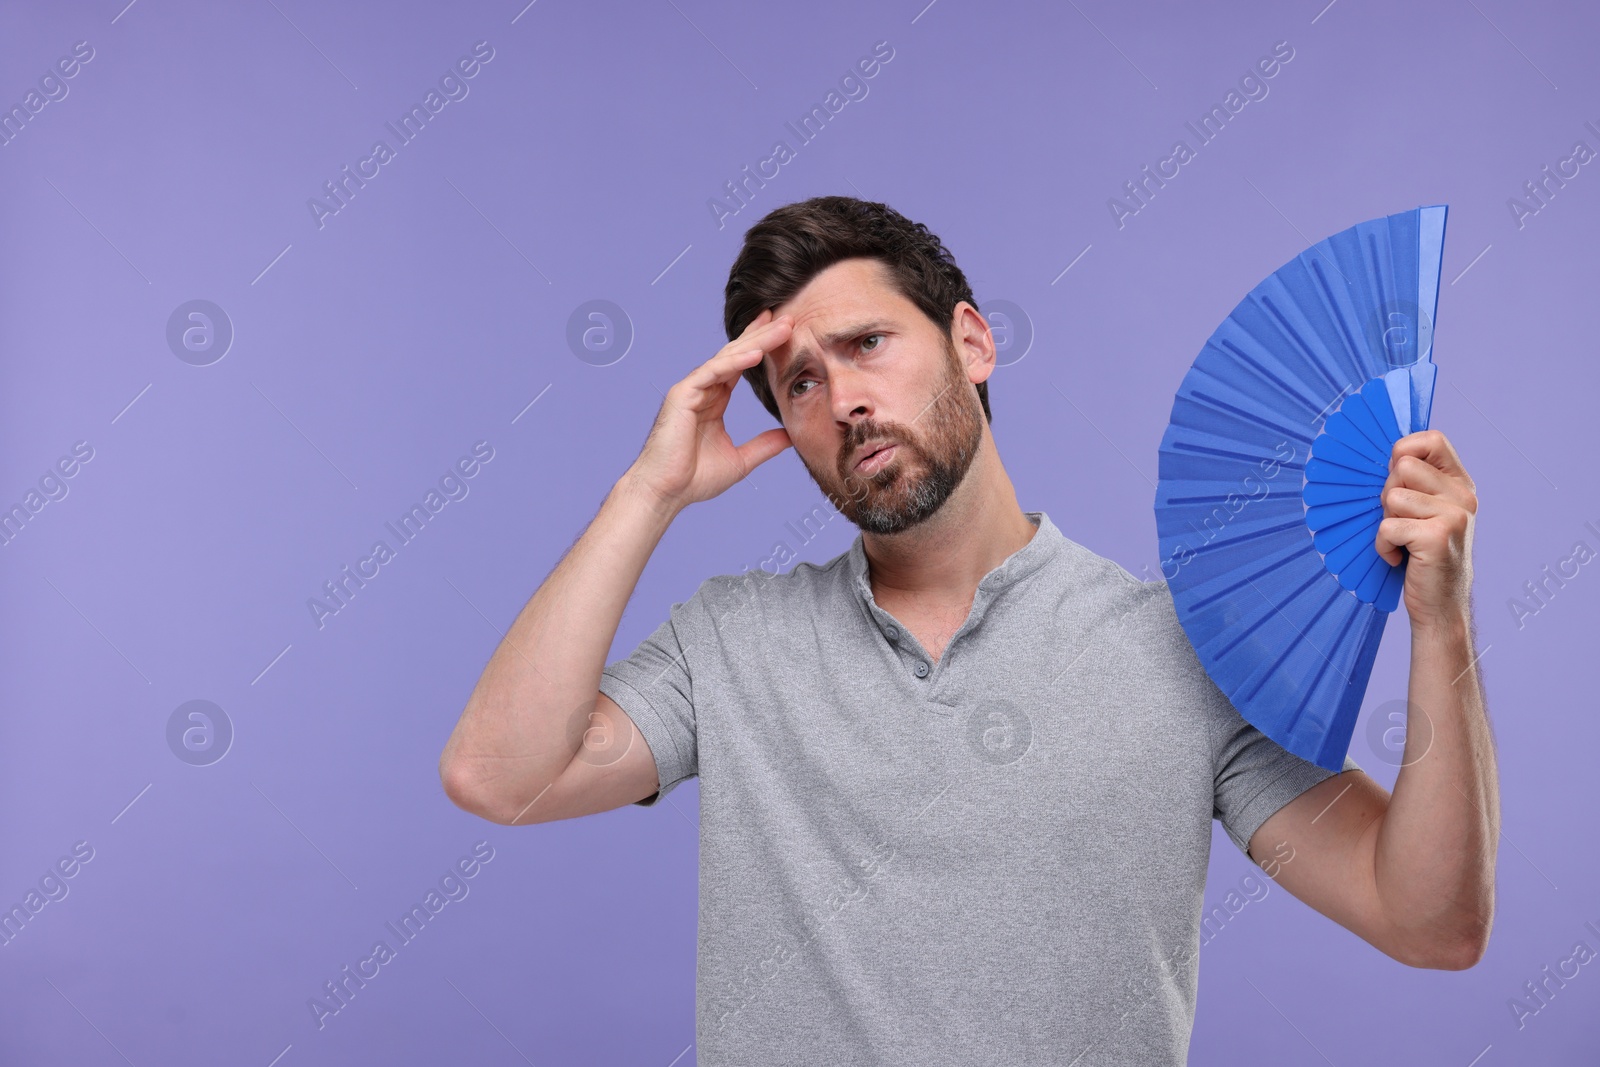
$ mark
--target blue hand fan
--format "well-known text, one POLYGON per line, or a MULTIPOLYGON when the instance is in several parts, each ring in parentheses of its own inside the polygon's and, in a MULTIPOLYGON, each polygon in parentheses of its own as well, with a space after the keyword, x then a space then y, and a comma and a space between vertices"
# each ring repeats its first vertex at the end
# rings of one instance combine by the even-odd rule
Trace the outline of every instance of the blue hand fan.
POLYGON ((1406 562, 1392 567, 1377 554, 1375 542, 1392 445, 1402 436, 1428 428, 1436 374, 1431 354, 1447 207, 1437 204, 1363 222, 1314 244, 1257 285, 1210 336, 1179 387, 1161 444, 1155 509, 1162 565, 1181 622, 1208 674, 1245 719, 1290 752, 1331 770, 1341 769, 1388 615, 1399 604, 1406 562))

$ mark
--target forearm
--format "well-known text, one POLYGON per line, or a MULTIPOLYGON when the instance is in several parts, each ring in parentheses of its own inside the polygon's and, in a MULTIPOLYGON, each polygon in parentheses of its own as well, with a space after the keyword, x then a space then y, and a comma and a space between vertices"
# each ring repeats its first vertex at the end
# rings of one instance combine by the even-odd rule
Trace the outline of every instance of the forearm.
POLYGON ((520 612, 483 671, 441 756, 440 771, 447 791, 458 804, 481 813, 510 812, 529 804, 566 768, 580 747, 606 658, 625 609, 645 565, 676 513, 624 475, 607 495, 596 516, 520 612))
POLYGON ((1408 717, 1403 762, 1385 815, 1379 821, 1373 856, 1377 892, 1392 926, 1397 948, 1419 961, 1474 961, 1486 941, 1493 912, 1494 874, 1500 822, 1496 759, 1473 647, 1470 616, 1465 610, 1454 620, 1419 628, 1413 624, 1408 717))

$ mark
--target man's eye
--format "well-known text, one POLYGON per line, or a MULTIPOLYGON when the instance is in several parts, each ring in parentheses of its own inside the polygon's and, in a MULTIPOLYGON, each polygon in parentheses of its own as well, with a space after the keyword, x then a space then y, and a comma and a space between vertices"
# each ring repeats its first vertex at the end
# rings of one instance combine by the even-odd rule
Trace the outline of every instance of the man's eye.
MULTIPOLYGON (((797 395, 797 390, 800 385, 807 382, 816 383, 813 379, 801 376, 794 381, 790 387, 790 396, 797 395)), ((872 338, 885 338, 887 335, 880 333, 871 333, 873 334, 864 335, 859 339, 858 344, 862 344, 872 338)), ((881 347, 881 345, 874 345, 867 351, 875 351, 877 347, 881 347)))

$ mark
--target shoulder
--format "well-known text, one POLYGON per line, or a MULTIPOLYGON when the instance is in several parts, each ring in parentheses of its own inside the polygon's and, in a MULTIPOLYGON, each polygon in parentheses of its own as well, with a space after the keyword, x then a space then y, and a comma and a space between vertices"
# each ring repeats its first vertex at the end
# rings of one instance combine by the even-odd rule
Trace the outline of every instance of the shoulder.
POLYGON ((1170 591, 1165 580, 1143 580, 1112 559, 1068 538, 1064 539, 1055 561, 1055 582, 1061 591, 1076 600, 1095 625, 1104 626, 1113 623, 1130 635, 1142 635, 1170 643, 1174 631, 1180 632, 1170 591))
POLYGON ((725 617, 752 606, 760 607, 763 611, 779 608, 798 612, 820 606, 830 598, 846 590, 849 578, 846 552, 820 564, 802 560, 785 572, 776 572, 757 567, 738 573, 713 575, 703 581, 693 597, 712 615, 725 617))
POLYGON ((1187 673, 1203 669, 1192 643, 1180 620, 1170 586, 1165 579, 1143 580, 1129 577, 1136 587, 1131 595, 1137 603, 1141 623, 1137 631, 1151 653, 1157 655, 1164 662, 1187 673))
POLYGON ((1128 656, 1136 660, 1144 677, 1152 684, 1181 688, 1191 694, 1194 687, 1212 688, 1195 650, 1179 618, 1170 586, 1165 578, 1145 579, 1136 576, 1118 563, 1070 540, 1063 548, 1063 581, 1076 588, 1081 596, 1089 598, 1088 622, 1107 632, 1128 656))

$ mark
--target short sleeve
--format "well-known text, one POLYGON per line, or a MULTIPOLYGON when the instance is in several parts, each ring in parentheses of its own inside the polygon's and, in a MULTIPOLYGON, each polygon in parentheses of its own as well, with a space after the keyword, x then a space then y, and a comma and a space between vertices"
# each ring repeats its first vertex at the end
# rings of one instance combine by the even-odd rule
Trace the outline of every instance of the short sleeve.
POLYGON ((707 585, 703 584, 688 601, 672 604, 670 615, 625 658, 608 664, 602 671, 598 689, 626 713, 648 745, 657 765, 659 792, 635 803, 645 806, 653 805, 683 780, 698 773, 698 754, 692 671, 689 656, 695 645, 696 622, 705 616, 704 597, 707 585))
MULTIPOLYGON (((1219 717, 1225 727, 1217 733, 1218 746, 1214 755, 1214 815, 1238 848, 1248 856, 1249 839, 1269 817, 1301 793, 1336 773, 1287 751, 1240 715, 1219 688, 1214 691, 1226 706, 1226 713, 1219 717)), ((1360 769, 1354 760, 1346 754, 1342 770, 1360 769)))

